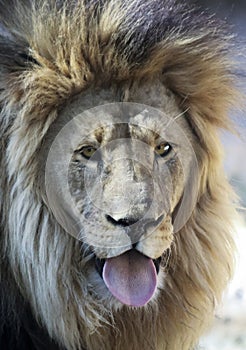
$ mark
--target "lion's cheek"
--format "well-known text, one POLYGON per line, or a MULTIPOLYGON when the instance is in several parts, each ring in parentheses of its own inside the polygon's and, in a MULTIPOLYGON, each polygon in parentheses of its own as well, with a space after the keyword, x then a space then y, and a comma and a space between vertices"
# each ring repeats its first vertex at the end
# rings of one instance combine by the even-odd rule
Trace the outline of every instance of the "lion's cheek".
POLYGON ((153 259, 157 259, 170 247, 173 240, 173 227, 171 223, 171 218, 168 217, 155 231, 150 234, 143 235, 137 246, 137 250, 147 256, 152 258, 153 259))

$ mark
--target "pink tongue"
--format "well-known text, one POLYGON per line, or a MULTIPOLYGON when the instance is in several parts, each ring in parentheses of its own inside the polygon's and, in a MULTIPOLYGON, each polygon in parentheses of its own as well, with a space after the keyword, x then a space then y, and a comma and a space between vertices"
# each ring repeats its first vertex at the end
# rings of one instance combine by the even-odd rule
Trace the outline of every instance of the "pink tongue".
POLYGON ((103 278, 106 285, 109 290, 118 300, 124 304, 139 307, 144 305, 152 298, 157 286, 157 276, 156 269, 152 260, 139 253, 136 251, 131 250, 119 256, 107 259, 103 268, 103 278))

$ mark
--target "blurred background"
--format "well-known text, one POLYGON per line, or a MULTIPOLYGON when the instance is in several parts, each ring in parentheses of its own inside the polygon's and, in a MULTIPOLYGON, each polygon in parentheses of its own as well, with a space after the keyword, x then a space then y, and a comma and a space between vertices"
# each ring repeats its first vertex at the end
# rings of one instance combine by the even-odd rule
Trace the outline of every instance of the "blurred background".
MULTIPOLYGON (((222 133, 221 137, 225 150, 225 162, 224 164, 227 175, 232 185, 240 197, 240 207, 239 211, 241 218, 236 224, 237 228, 237 236, 236 240, 239 253, 238 254, 237 264, 235 276, 224 296, 223 303, 218 309, 214 324, 210 332, 202 339, 200 344, 201 350, 246 350, 246 107, 244 111, 231 113, 232 118, 236 120, 237 128, 240 134, 239 138, 228 133, 222 133)), ((197 3, 200 7, 208 9, 212 13, 232 24, 232 31, 237 34, 239 42, 237 52, 240 66, 246 73, 246 0, 196 0, 191 3, 197 3)), ((246 92, 246 75, 242 73, 242 84, 241 88, 246 92)))

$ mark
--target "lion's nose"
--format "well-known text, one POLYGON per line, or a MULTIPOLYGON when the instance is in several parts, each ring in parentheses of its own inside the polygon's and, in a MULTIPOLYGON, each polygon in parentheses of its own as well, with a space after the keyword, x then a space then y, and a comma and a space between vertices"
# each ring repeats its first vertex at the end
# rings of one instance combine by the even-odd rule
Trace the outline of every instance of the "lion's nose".
POLYGON ((116 226, 118 226, 127 227, 132 225, 136 223, 140 220, 140 218, 128 217, 118 218, 117 216, 117 219, 112 217, 113 216, 107 215, 106 214, 106 219, 112 224, 116 226))

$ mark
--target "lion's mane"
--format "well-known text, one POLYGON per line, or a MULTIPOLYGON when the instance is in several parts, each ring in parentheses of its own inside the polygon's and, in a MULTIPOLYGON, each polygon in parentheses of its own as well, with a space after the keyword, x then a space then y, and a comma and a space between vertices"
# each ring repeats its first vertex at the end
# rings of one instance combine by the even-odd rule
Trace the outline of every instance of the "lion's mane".
POLYGON ((1 320, 1 342, 10 342, 5 334, 17 345, 24 340, 23 331, 39 349, 56 347, 56 343, 65 348, 94 350, 105 349, 160 349, 183 350, 193 348, 211 320, 216 305, 232 274, 234 245, 232 237, 234 215, 233 193, 223 173, 221 147, 218 136, 218 128, 230 128, 228 112, 235 101, 233 66, 229 55, 230 39, 225 32, 224 25, 210 16, 172 1, 150 0, 55 1, 1 0, 0 5, 1 28, 0 45, 0 157, 1 173, 0 186, 1 320), (177 233, 170 251, 164 287, 155 303, 140 309, 123 308, 117 311, 105 306, 104 301, 94 299, 84 273, 88 262, 81 243, 65 232, 50 212, 46 197, 38 185, 43 174, 40 164, 39 152, 49 127, 56 122, 57 116, 65 103, 73 96, 89 88, 123 85, 127 82, 132 84, 154 79, 163 75, 163 82, 175 95, 181 109, 189 111, 189 124, 197 141, 195 150, 200 169, 199 190, 196 207, 186 225, 177 233))

